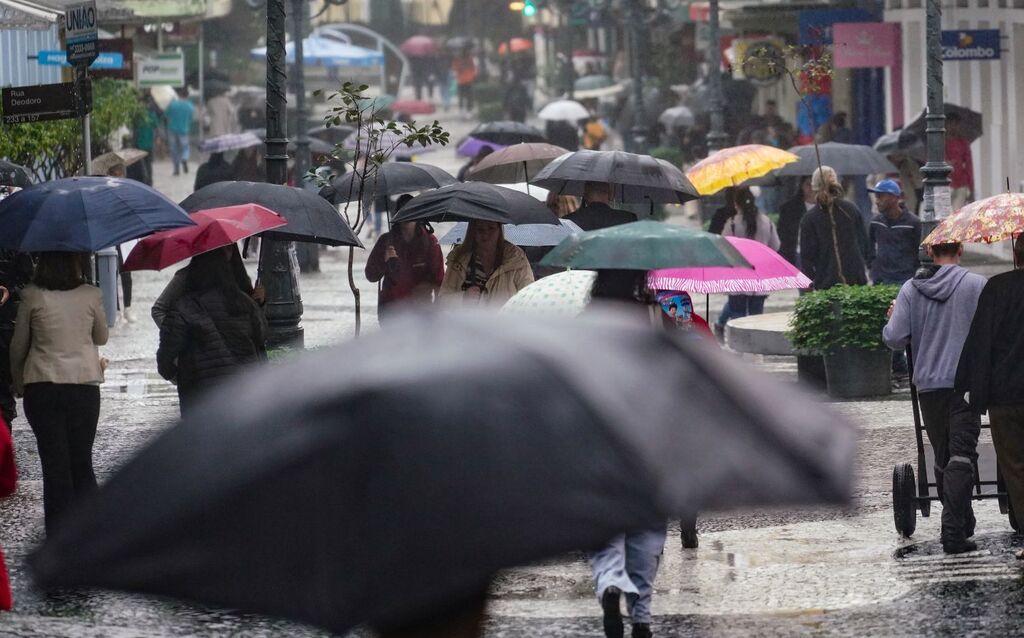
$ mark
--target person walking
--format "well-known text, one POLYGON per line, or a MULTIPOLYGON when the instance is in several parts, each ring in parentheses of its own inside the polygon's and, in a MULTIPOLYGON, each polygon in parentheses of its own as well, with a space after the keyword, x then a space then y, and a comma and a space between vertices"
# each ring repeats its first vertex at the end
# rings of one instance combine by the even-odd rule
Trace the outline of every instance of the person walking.
POLYGON ((134 147, 147 152, 145 157, 127 168, 127 176, 151 186, 153 182, 152 162, 157 133, 161 125, 162 116, 159 108, 155 103, 151 95, 147 92, 142 99, 143 110, 136 120, 133 133, 134 147))
POLYGON ((96 489, 92 452, 100 409, 100 384, 103 380, 103 369, 97 348, 107 342, 108 332, 101 290, 85 283, 81 255, 68 252, 44 252, 39 255, 32 283, 23 289, 11 346, 11 363, 15 392, 22 396, 25 413, 37 442, 43 477, 43 496, 46 532, 51 534, 73 503, 96 489))
MULTIPOLYGON (((752 239, 777 251, 781 245, 775 226, 770 219, 757 208, 754 197, 748 189, 737 189, 733 214, 724 225, 722 235, 752 239)), ((724 327, 730 319, 754 315, 763 314, 766 295, 742 294, 731 294, 728 298, 715 324, 717 334, 724 334, 724 327)))
POLYGON ((974 191, 973 159, 969 141, 962 134, 960 116, 954 112, 946 114, 945 158, 952 169, 950 175, 951 205, 954 212, 973 200, 974 191))
POLYGON ((892 350, 901 351, 910 343, 914 370, 913 381, 917 389, 924 426, 933 449, 936 482, 943 505, 941 535, 944 552, 959 553, 976 550, 976 545, 967 539, 973 535, 974 519, 971 504, 980 420, 968 410, 962 394, 953 390, 957 367, 986 280, 983 276, 971 273, 959 265, 964 250, 959 242, 929 247, 928 251, 935 264, 903 284, 889 311, 889 319, 882 333, 883 340, 892 350))
POLYGON ((205 104, 205 115, 203 119, 207 136, 214 137, 242 132, 239 120, 238 109, 226 93, 221 93, 209 98, 205 104))
POLYGON ((207 161, 199 166, 197 170, 194 185, 194 190, 198 190, 210 184, 225 181, 234 181, 236 170, 224 157, 224 153, 218 152, 212 153, 207 161))
POLYGON ((588 119, 583 120, 582 125, 583 134, 582 139, 582 147, 589 150, 600 150, 602 146, 608 137, 607 131, 600 118, 595 115, 591 115, 588 119))
POLYGON ((507 119, 518 122, 524 122, 529 111, 533 109, 531 97, 523 81, 517 74, 513 74, 506 88, 503 100, 503 106, 507 119))
POLYGON ((522 249, 504 240, 502 224, 496 222, 472 220, 468 224, 465 241, 452 249, 447 259, 447 269, 444 275, 438 298, 444 301, 476 302, 484 304, 500 306, 517 292, 535 280, 527 257, 522 249))
POLYGON ((8 250, 0 250, 0 415, 9 426, 17 416, 17 405, 13 390, 13 379, 11 369, 10 346, 14 331, 21 290, 30 282, 34 268, 31 258, 26 254, 8 250))
POLYGON ((253 299, 240 290, 231 265, 232 251, 238 251, 233 245, 193 257, 187 272, 185 294, 176 301, 160 327, 160 342, 157 354, 158 371, 162 377, 177 384, 181 412, 185 414, 211 385, 235 373, 242 367, 265 359, 266 326, 262 312, 253 299))
POLYGON ((586 182, 584 185, 583 202, 582 206, 564 218, 576 224, 585 231, 595 230, 637 221, 636 215, 629 212, 612 208, 609 203, 612 196, 612 190, 611 185, 603 182, 586 182))
POLYGON ((452 69, 456 78, 458 102, 458 107, 466 117, 473 110, 473 86, 477 77, 477 67, 470 47, 465 47, 452 61, 452 69))
POLYGON ((803 216, 816 205, 815 193, 811 185, 811 176, 805 176, 800 179, 798 192, 780 206, 780 211, 777 229, 780 241, 779 254, 790 263, 799 267, 800 263, 800 253, 799 240, 800 226, 803 216))
MULTIPOLYGON (((0 415, 0 498, 11 496, 16 491, 17 475, 13 444, 11 437, 10 426, 0 415)), ((13 603, 7 572, 2 549, 0 547, 0 611, 8 611, 12 609, 13 603)))
POLYGON ((842 199, 843 191, 836 173, 831 167, 825 166, 815 170, 810 184, 815 192, 816 204, 801 220, 800 229, 801 270, 812 280, 814 290, 824 290, 840 284, 849 285, 863 285, 867 283, 865 264, 867 253, 867 234, 860 211, 853 203, 842 199))
MULTIPOLYGON (((151 311, 151 318, 159 329, 177 301, 188 293, 188 275, 191 263, 177 271, 154 302, 151 311)), ((265 290, 261 285, 254 286, 247 272, 241 254, 235 244, 220 249, 230 254, 229 259, 233 278, 238 288, 261 307, 265 302, 265 290)))
POLYGON ((874 193, 879 212, 873 216, 869 229, 869 257, 868 264, 873 284, 894 284, 901 285, 914 276, 920 264, 918 257, 918 247, 921 241, 921 226, 920 219, 904 207, 901 201, 902 191, 898 183, 891 179, 883 179, 867 191, 874 193))
POLYGON ((188 161, 190 157, 190 136, 192 128, 194 113, 194 108, 192 104, 187 98, 187 89, 176 89, 176 96, 170 103, 165 112, 167 122, 168 140, 173 166, 173 175, 178 176, 181 170, 188 174, 188 161))
POLYGON ((991 277, 980 295, 976 312, 958 365, 955 388, 959 392, 968 392, 970 409, 977 415, 988 411, 992 437, 1000 470, 1005 481, 1011 507, 1019 529, 1024 530, 1024 331, 1020 330, 1024 323, 1024 233, 1016 238, 1014 245, 1015 270, 991 277))

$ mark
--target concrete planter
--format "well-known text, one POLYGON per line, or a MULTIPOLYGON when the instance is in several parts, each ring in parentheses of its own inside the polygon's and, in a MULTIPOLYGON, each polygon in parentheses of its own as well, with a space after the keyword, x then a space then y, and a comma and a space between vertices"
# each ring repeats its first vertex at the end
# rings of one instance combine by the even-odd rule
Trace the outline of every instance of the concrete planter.
POLYGON ((891 378, 892 356, 890 350, 871 350, 852 348, 844 348, 824 356, 824 360, 828 394, 835 398, 856 398, 887 395, 891 393, 891 378))

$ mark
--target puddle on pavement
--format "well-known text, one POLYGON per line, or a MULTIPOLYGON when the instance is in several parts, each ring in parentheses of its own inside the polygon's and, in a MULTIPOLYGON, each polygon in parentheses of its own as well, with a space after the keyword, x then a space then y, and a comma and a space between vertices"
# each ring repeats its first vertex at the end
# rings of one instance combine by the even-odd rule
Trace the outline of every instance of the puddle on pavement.
POLYGON ((177 395, 175 386, 162 378, 155 372, 142 370, 138 371, 128 370, 107 370, 105 382, 101 386, 101 391, 115 396, 119 394, 129 397, 157 397, 162 396, 173 397, 177 395))

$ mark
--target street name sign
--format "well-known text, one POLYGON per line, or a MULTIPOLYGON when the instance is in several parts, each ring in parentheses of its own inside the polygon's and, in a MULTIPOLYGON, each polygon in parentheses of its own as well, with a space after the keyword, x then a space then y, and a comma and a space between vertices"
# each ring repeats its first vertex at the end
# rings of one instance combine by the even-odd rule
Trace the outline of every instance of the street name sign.
MULTIPOLYGON (((118 70, 124 68, 124 58, 123 54, 116 52, 100 52, 89 68, 95 70, 101 70, 105 69, 114 70, 118 70)), ((42 65, 53 65, 68 66, 66 51, 47 51, 45 50, 38 53, 38 63, 42 65)))
POLYGON ((1000 59, 1001 55, 1000 30, 996 29, 987 29, 985 30, 943 30, 941 34, 942 54, 943 60, 954 61, 975 61, 1000 59))
POLYGON ((73 119, 83 114, 78 110, 74 82, 43 85, 3 88, 0 97, 2 103, 4 124, 16 124, 63 119, 73 119))
POLYGON ((88 67, 96 58, 98 53, 97 44, 97 12, 95 2, 91 1, 69 5, 65 11, 65 39, 68 61, 71 65, 88 67))

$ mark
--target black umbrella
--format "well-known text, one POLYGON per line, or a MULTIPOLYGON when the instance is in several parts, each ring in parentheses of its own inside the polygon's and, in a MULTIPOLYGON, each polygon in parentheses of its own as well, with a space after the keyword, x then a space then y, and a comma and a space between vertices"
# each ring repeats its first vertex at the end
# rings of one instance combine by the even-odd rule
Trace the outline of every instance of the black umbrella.
POLYGON ((586 182, 604 182, 613 186, 613 200, 626 203, 658 202, 663 203, 682 203, 699 198, 698 192, 682 172, 670 163, 647 155, 641 155, 619 151, 602 151, 582 150, 556 158, 540 171, 531 182, 559 194, 582 196, 586 182))
POLYGON ((308 130, 308 135, 326 142, 330 144, 337 144, 342 143, 356 130, 355 127, 343 124, 329 127, 319 127, 308 130))
MULTIPOLYGON (((456 183, 456 179, 443 169, 428 164, 405 162, 387 162, 370 171, 363 182, 362 197, 364 201, 374 199, 381 196, 393 196, 406 193, 429 190, 456 183)), ((336 204, 356 200, 360 198, 360 176, 353 171, 332 179, 332 183, 319 194, 336 204)))
POLYGON ((431 221, 436 222, 481 220, 509 224, 559 224, 558 218, 541 202, 527 194, 507 188, 482 182, 467 182, 451 184, 419 195, 408 202, 392 219, 393 224, 411 221, 431 221))
POLYGON ((397 626, 476 594, 496 571, 578 549, 593 549, 621 531, 653 526, 682 513, 737 507, 846 501, 851 490, 856 430, 826 407, 708 347, 650 329, 647 316, 610 318, 595 309, 589 318, 566 320, 468 312, 448 315, 420 312, 395 319, 393 328, 305 358, 253 372, 222 389, 127 464, 51 536, 30 561, 43 587, 97 586, 168 595, 297 619, 343 634, 355 625, 397 626))
POLYGON ((288 221, 287 225, 275 230, 262 233, 265 238, 287 241, 310 242, 334 246, 344 245, 362 247, 361 243, 335 207, 316 194, 300 188, 266 183, 239 181, 228 181, 211 184, 200 189, 181 202, 181 206, 188 212, 212 208, 253 203, 263 206, 281 215, 288 221))
POLYGON ((20 165, 4 160, 0 159, 0 185, 21 188, 25 188, 32 185, 32 181, 28 169, 20 165))
MULTIPOLYGON (((944 112, 947 117, 953 116, 959 120, 959 133, 971 143, 983 135, 983 118, 982 114, 965 107, 949 103, 944 103, 944 112)), ((915 119, 905 126, 904 130, 913 133, 922 139, 926 139, 926 121, 927 109, 924 109, 915 119)))
POLYGON ((505 146, 522 143, 546 142, 547 140, 543 133, 535 128, 526 124, 514 121, 497 121, 478 125, 469 133, 469 137, 505 146))
POLYGON ((873 146, 874 149, 895 163, 906 157, 924 164, 927 160, 927 150, 923 139, 909 130, 903 129, 888 133, 878 138, 873 146))
MULTIPOLYGON (((334 151, 335 146, 328 142, 318 138, 309 136, 308 139, 310 151, 312 155, 329 155, 334 151)), ((293 154, 298 150, 298 144, 296 139, 291 139, 288 144, 287 149, 288 153, 293 154)))
POLYGON ((780 176, 800 176, 811 175, 818 167, 818 154, 822 165, 831 167, 841 176, 852 176, 895 173, 899 170, 883 155, 871 147, 863 145, 829 142, 818 145, 817 152, 814 145, 797 146, 787 149, 800 157, 799 161, 784 166, 775 173, 780 176))

